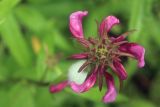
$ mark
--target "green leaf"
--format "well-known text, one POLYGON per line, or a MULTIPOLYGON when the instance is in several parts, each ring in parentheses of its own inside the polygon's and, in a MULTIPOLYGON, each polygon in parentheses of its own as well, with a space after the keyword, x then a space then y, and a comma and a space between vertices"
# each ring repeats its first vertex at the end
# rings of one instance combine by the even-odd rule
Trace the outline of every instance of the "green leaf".
POLYGON ((159 37, 160 33, 159 26, 160 28, 160 23, 157 21, 159 20, 156 20, 153 16, 147 19, 149 20, 146 20, 146 29, 149 27, 153 29, 148 29, 150 35, 147 36, 151 36, 150 39, 151 39, 151 37, 153 38, 156 43, 160 46, 160 41, 159 37))
POLYGON ((2 39, 4 40, 10 51, 13 56, 18 63, 19 65, 23 66, 27 66, 31 64, 32 63, 32 59, 31 59, 32 54, 20 30, 20 28, 16 20, 13 15, 12 16, 11 14, 7 16, 5 21, 4 23, 0 25, 0 31, 2 39))
POLYGON ((52 62, 54 62, 56 62, 55 58, 53 58, 54 56, 52 58, 48 58, 48 54, 47 56, 46 53, 43 51, 41 51, 38 56, 36 68, 36 74, 37 74, 35 78, 38 80, 42 80, 46 82, 53 81, 58 78, 61 74, 62 71, 61 70, 58 65, 55 64, 57 63, 53 64, 55 63, 52 64, 52 62), (48 62, 51 62, 51 63, 50 65, 48 62))
POLYGON ((141 98, 142 99, 138 98, 137 99, 133 99, 131 100, 127 103, 121 104, 123 105, 119 107, 158 107, 156 106, 151 102, 141 98))
POLYGON ((1 9, 0 14, 0 21, 1 23, 4 19, 5 15, 6 15, 11 11, 14 6, 20 2, 20 0, 1 0, 0 3, 0 11, 1 9))
POLYGON ((53 50, 53 45, 57 46, 58 48, 66 50, 66 51, 71 49, 69 44, 65 38, 61 34, 57 29, 57 27, 54 23, 55 20, 51 19, 53 20, 47 20, 39 11, 34 8, 32 8, 28 6, 22 5, 24 6, 20 6, 16 8, 16 13, 17 17, 23 25, 36 34, 36 36, 40 36, 45 43, 50 48, 48 49, 53 50), (34 21, 34 25, 33 23, 34 21), (62 42, 59 42, 60 41, 62 42))
POLYGON ((16 73, 14 72, 18 70, 17 69, 21 67, 18 66, 13 64, 16 63, 12 56, 7 56, 7 58, 4 54, 4 56, 1 56, 0 63, 0 69, 1 67, 0 72, 0 81, 4 81, 8 79, 8 77, 12 77, 13 76, 13 72, 16 73))
POLYGON ((35 107, 32 93, 33 87, 31 87, 26 84, 16 84, 16 85, 12 87, 9 93, 9 96, 8 107, 35 107))
MULTIPOLYGON (((144 9, 145 5, 144 4, 144 0, 138 1, 140 0, 135 0, 129 3, 131 3, 131 10, 130 10, 131 12, 129 25, 129 29, 136 29, 136 32, 135 32, 127 38, 129 38, 129 41, 134 42, 138 42, 141 37, 140 35, 142 31, 142 26, 144 15, 144 9)), ((135 72, 137 68, 137 62, 132 60, 133 59, 129 59, 129 60, 126 66, 126 70, 128 71, 128 76, 130 79, 135 72)))
MULTIPOLYGON (((38 10, 44 14, 46 15, 44 16, 54 17, 52 16, 56 17, 55 16, 60 18, 59 20, 59 24, 61 21, 63 22, 67 22, 62 20, 65 19, 63 18, 68 18, 70 14, 74 11, 80 10, 84 10, 84 6, 85 6, 83 2, 79 1, 78 2, 73 0, 72 2, 66 1, 61 1, 55 2, 55 0, 54 1, 53 3, 47 3, 44 5, 29 5, 34 7, 38 10)), ((64 23, 63 24, 64 26, 64 23)))
POLYGON ((151 26, 155 24, 152 23, 156 23, 151 21, 154 21, 149 19, 151 18, 147 18, 147 20, 145 22, 145 27, 144 25, 145 29, 144 27, 143 32, 141 35, 143 35, 143 39, 142 39, 141 43, 145 48, 146 53, 145 54, 145 60, 148 61, 149 61, 148 64, 153 67, 159 66, 159 60, 157 58, 157 51, 155 49, 156 45, 159 45, 160 44, 159 37, 158 37, 160 33, 157 32, 159 32, 158 28, 154 27, 156 26, 151 26), (149 29, 147 28, 149 27, 153 28, 154 29, 149 29), (155 41, 155 45, 154 42, 152 45, 152 41, 155 41), (148 29, 148 31, 147 33, 146 30, 147 29, 148 29), (155 60, 156 59, 158 60, 155 60))
POLYGON ((41 4, 48 3, 52 0, 26 0, 30 3, 37 4, 41 4))
POLYGON ((44 52, 45 51, 40 51, 40 54, 39 52, 36 64, 36 75, 37 73, 36 77, 39 81, 40 80, 46 71, 47 68, 46 61, 47 58, 45 57, 47 57, 44 52))
POLYGON ((60 66, 53 66, 53 69, 48 69, 47 73, 46 74, 45 80, 43 81, 49 82, 53 81, 60 77, 62 74, 62 72, 60 68, 58 67, 60 66))
POLYGON ((52 94, 49 92, 48 87, 41 87, 39 88, 38 86, 35 96, 35 103, 36 107, 53 107, 53 101, 55 103, 52 97, 52 94))
POLYGON ((38 33, 36 32, 40 32, 42 33, 46 28, 47 21, 46 20, 42 14, 38 11, 35 9, 25 5, 21 5, 19 6, 15 9, 16 15, 20 22, 26 27, 30 30, 35 32, 38 33))
POLYGON ((70 51, 72 49, 71 46, 67 40, 64 34, 63 36, 58 30, 54 29, 54 32, 53 30, 52 35, 54 40, 54 44, 57 48, 62 49, 67 52, 68 51, 70 51), (60 41, 62 42, 59 42, 60 41))
POLYGON ((107 2, 102 5, 96 5, 98 6, 94 5, 96 6, 91 10, 89 12, 88 16, 83 19, 84 20, 88 19, 87 20, 85 24, 84 22, 84 32, 86 37, 95 37, 99 36, 97 34, 98 31, 97 30, 98 25, 97 27, 96 20, 100 23, 98 24, 100 24, 102 20, 106 17, 110 15, 116 15, 114 16, 118 17, 117 14, 118 16, 120 12, 122 15, 126 15, 126 14, 128 11, 129 10, 125 8, 127 7, 122 5, 128 5, 127 2, 127 0, 123 0, 123 2, 118 2, 118 0, 116 1, 110 0, 112 1, 105 1, 107 2), (85 30, 86 29, 88 30, 85 30))
POLYGON ((0 101, 0 105, 3 107, 8 107, 7 103, 8 105, 8 94, 7 90, 3 89, 0 89, 0 96, 1 100, 0 101))
POLYGON ((160 98, 159 93, 160 87, 159 82, 160 84, 160 71, 158 71, 158 73, 154 79, 151 86, 150 92, 150 96, 152 99, 152 100, 158 104, 160 104, 159 100, 160 98))
POLYGON ((129 40, 133 41, 137 41, 138 40, 140 36, 139 35, 142 29, 142 22, 144 15, 144 10, 143 12, 144 8, 144 0, 139 0, 141 1, 137 0, 135 0, 131 2, 132 6, 131 4, 131 13, 129 25, 129 29, 134 29, 138 30, 131 35, 133 36, 129 36, 129 40))

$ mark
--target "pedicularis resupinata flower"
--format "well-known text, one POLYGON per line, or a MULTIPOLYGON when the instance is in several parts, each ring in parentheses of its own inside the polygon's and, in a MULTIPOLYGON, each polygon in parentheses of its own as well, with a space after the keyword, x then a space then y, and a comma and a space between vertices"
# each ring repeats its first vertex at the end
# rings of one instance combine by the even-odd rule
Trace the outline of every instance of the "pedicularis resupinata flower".
POLYGON ((125 57, 125 56, 137 59, 138 63, 138 67, 142 68, 145 64, 144 59, 145 49, 141 46, 135 43, 130 43, 127 41, 125 39, 129 32, 124 33, 116 38, 109 35, 109 33, 112 27, 120 23, 119 19, 114 16, 109 16, 102 20, 102 21, 98 26, 98 38, 93 38, 91 37, 87 39, 84 36, 82 25, 82 20, 84 16, 87 16, 88 12, 86 11, 78 11, 76 12, 75 12, 70 15, 69 24, 70 30, 73 35, 74 38, 85 48, 84 52, 77 54, 72 55, 70 58, 79 60, 84 59, 86 60, 84 64, 80 67, 78 72, 83 72, 85 68, 89 68, 91 69, 87 76, 85 80, 82 84, 78 84, 73 81, 71 81, 67 80, 57 85, 51 85, 50 90, 53 93, 58 92, 65 88, 65 87, 69 85, 72 89, 74 91, 78 93, 86 92, 87 91, 94 86, 97 81, 97 83, 100 91, 102 90, 103 82, 103 77, 105 80, 106 84, 108 88, 102 100, 106 103, 113 102, 116 98, 117 94, 115 86, 113 77, 112 76, 106 69, 111 68, 113 72, 117 75, 120 81, 120 83, 127 78, 127 73, 123 65, 122 64, 121 57, 125 57))

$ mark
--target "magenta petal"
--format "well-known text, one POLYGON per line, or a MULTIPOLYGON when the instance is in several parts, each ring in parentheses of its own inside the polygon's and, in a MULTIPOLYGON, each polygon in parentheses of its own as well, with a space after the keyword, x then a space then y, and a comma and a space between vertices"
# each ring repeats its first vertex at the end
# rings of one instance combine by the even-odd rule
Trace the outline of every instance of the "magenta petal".
POLYGON ((120 51, 128 53, 133 55, 138 61, 138 66, 141 67, 139 68, 144 67, 145 63, 144 59, 145 51, 144 47, 141 46, 135 43, 126 43, 122 45, 121 45, 119 49, 120 51))
POLYGON ((129 34, 135 31, 136 30, 131 30, 129 31, 124 33, 117 37, 118 38, 111 37, 112 42, 114 43, 123 41, 129 34))
POLYGON ((117 61, 113 61, 113 65, 116 71, 116 72, 119 76, 121 80, 125 80, 127 78, 127 74, 125 69, 121 63, 117 61))
POLYGON ((103 73, 105 70, 105 69, 104 65, 101 65, 98 71, 98 81, 99 89, 101 92, 103 85, 103 73))
POLYGON ((70 58, 75 59, 84 59, 88 58, 88 53, 82 53, 78 54, 75 54, 70 57, 70 58))
POLYGON ((84 38, 82 25, 82 21, 83 17, 87 15, 89 13, 86 11, 79 11, 72 13, 70 16, 70 23, 69 24, 70 30, 75 38, 84 38))
POLYGON ((107 103, 111 103, 111 102, 115 101, 117 94, 115 86, 113 77, 108 73, 106 71, 104 74, 106 81, 108 89, 103 98, 103 102, 107 103))
POLYGON ((105 18, 101 23, 99 28, 99 32, 101 36, 105 33, 103 32, 109 32, 111 28, 115 25, 120 23, 118 18, 117 18, 114 16, 109 16, 105 18))
POLYGON ((60 91, 64 89, 68 84, 68 81, 64 81, 56 85, 51 85, 50 87, 50 91, 51 93, 55 93, 60 91))
POLYGON ((81 84, 76 84, 75 82, 71 82, 70 85, 73 91, 77 92, 78 93, 86 92, 87 91, 92 87, 93 87, 96 81, 96 77, 97 73, 96 75, 97 69, 98 68, 95 68, 92 74, 81 84))
POLYGON ((125 39, 126 38, 122 35, 118 36, 117 38, 111 37, 112 43, 120 42, 121 41, 125 39))

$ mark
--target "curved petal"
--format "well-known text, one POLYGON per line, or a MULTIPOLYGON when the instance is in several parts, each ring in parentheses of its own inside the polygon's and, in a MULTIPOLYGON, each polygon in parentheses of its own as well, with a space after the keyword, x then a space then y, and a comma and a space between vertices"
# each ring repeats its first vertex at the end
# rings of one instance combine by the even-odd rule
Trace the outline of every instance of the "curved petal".
POLYGON ((86 61, 87 60, 78 60, 78 61, 71 65, 68 70, 69 71, 68 74, 68 81, 71 81, 69 82, 73 81, 79 84, 82 84, 85 80, 87 76, 87 74, 89 73, 85 72, 85 68, 81 71, 83 72, 78 72, 80 68, 86 61))
POLYGON ((131 30, 120 35, 116 38, 112 37, 111 38, 112 43, 121 42, 131 33, 135 31, 135 29, 134 29, 132 30, 131 30))
POLYGON ((122 64, 118 61, 113 61, 113 65, 116 72, 119 76, 121 80, 125 80, 127 77, 127 73, 125 69, 122 64))
POLYGON ((83 17, 87 15, 89 13, 86 11, 79 11, 72 13, 70 16, 70 20, 69 24, 70 30, 75 38, 84 38, 82 25, 82 21, 83 17))
POLYGON ((87 48, 89 47, 90 43, 89 41, 83 38, 81 40, 80 38, 76 40, 83 46, 87 48))
POLYGON ((133 55, 138 61, 138 66, 141 67, 139 68, 144 67, 145 63, 144 59, 145 51, 144 47, 141 46, 135 43, 126 43, 122 45, 121 45, 119 49, 120 51, 128 53, 133 55))
POLYGON ((75 54, 69 57, 72 59, 84 59, 88 58, 88 53, 82 53, 78 54, 75 54))
POLYGON ((121 73, 118 73, 116 69, 113 64, 113 63, 109 65, 110 67, 113 71, 118 77, 120 85, 119 83, 120 90, 121 89, 123 85, 123 80, 125 79, 122 79, 123 77, 124 76, 119 74, 121 73))
POLYGON ((105 69, 104 65, 101 65, 98 71, 98 83, 99 89, 101 92, 103 85, 103 73, 105 69))
POLYGON ((109 32, 111 28, 115 25, 120 23, 119 19, 114 16, 109 16, 105 18, 101 23, 99 27, 99 31, 100 35, 101 36, 105 35, 103 34, 109 32))
POLYGON ((64 81, 56 85, 51 85, 50 87, 50 91, 51 93, 55 93, 60 91, 64 89, 68 84, 68 81, 64 81))
POLYGON ((76 84, 75 82, 71 82, 70 85, 73 91, 77 92, 78 93, 86 92, 87 91, 92 87, 93 87, 96 81, 97 72, 96 74, 97 70, 97 67, 96 67, 91 75, 81 84, 76 84))
POLYGON ((112 76, 113 75, 108 74, 110 73, 104 72, 104 74, 106 81, 108 89, 104 96, 103 97, 103 102, 108 103, 115 101, 117 94, 114 82, 114 80, 112 76))
POLYGON ((112 37, 110 37, 110 39, 112 42, 113 43, 119 42, 124 40, 125 38, 124 37, 120 35, 121 36, 116 37, 118 38, 112 37))

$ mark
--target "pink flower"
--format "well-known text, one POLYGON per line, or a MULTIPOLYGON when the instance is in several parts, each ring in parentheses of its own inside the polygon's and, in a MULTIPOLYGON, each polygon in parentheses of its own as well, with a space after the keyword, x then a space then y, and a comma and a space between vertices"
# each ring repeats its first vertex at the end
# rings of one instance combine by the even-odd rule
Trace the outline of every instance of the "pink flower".
POLYGON ((80 68, 78 72, 83 72, 83 70, 90 66, 91 70, 88 74, 87 78, 86 79, 82 84, 78 84, 72 81, 65 81, 57 85, 52 85, 49 90, 53 93, 60 91, 68 85, 72 88, 72 90, 78 93, 86 92, 87 91, 95 85, 96 81, 98 81, 99 89, 101 91, 104 81, 103 83, 103 78, 105 78, 108 89, 105 94, 103 98, 103 102, 108 103, 115 101, 117 94, 115 86, 113 76, 106 70, 110 67, 113 71, 119 78, 121 82, 127 78, 127 73, 123 65, 122 64, 121 57, 125 57, 125 56, 133 58, 137 60, 138 62, 138 67, 142 68, 145 64, 144 58, 145 50, 143 47, 135 43, 129 43, 128 41, 124 40, 126 36, 127 36, 129 32, 127 32, 123 34, 116 38, 112 37, 109 36, 109 33, 112 27, 120 23, 119 19, 114 16, 109 16, 104 19, 100 24, 98 33, 99 33, 99 37, 97 38, 93 38, 91 37, 87 39, 85 38, 84 37, 82 25, 82 21, 83 17, 87 15, 89 13, 86 11, 79 11, 72 13, 70 16, 70 21, 69 25, 71 33, 72 33, 74 38, 85 48, 85 51, 81 53, 72 55, 70 58, 79 60, 80 59, 86 59, 86 61, 80 68))

